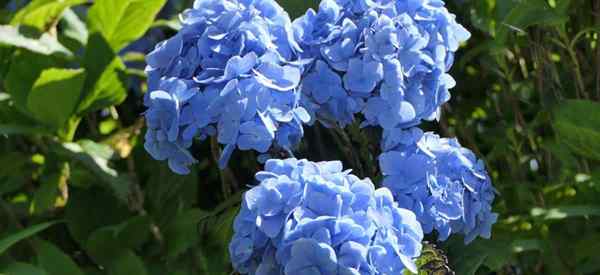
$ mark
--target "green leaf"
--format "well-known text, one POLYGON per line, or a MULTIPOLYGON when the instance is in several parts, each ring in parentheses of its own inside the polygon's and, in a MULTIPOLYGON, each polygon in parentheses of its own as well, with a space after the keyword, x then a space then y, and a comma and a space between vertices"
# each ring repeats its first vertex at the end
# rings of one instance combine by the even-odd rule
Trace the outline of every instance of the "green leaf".
POLYGON ((106 38, 110 45, 115 51, 119 51, 125 46, 141 37, 151 26, 155 17, 167 0, 98 0, 90 9, 88 15, 88 25, 90 30, 99 32, 106 38))
POLYGON ((22 240, 26 239, 46 229, 55 224, 59 223, 59 221, 55 221, 49 222, 42 223, 20 230, 20 231, 10 235, 4 239, 0 240, 0 254, 2 254, 13 245, 18 242, 22 240))
POLYGON ((26 25, 35 27, 38 29, 45 31, 51 28, 60 17, 64 10, 69 7, 87 2, 87 0, 34 0, 16 14, 11 21, 11 24, 16 25, 26 25))
POLYGON ((124 248, 117 237, 117 233, 114 227, 105 227, 97 230, 91 235, 86 245, 86 251, 100 264, 106 267, 110 275, 128 275, 133 274, 142 275, 146 275, 147 271, 143 262, 131 249, 124 248))
POLYGON ((64 253, 57 247, 51 243, 43 240, 37 240, 34 245, 37 255, 37 261, 39 265, 45 269, 48 273, 48 275, 85 275, 80 269, 73 261, 69 256, 64 253))
POLYGON ((67 226, 71 235, 77 241, 81 244, 85 244, 91 233, 101 227, 109 225, 119 224, 129 216, 129 212, 127 207, 122 201, 118 200, 106 191, 107 190, 92 187, 92 188, 85 190, 74 188, 70 188, 70 198, 65 210, 65 218, 67 222, 67 226))
MULTIPOLYGON (((564 14, 560 14, 549 6, 545 0, 529 0, 525 1, 522 1, 518 4, 513 6, 502 22, 497 27, 497 40, 499 44, 503 45, 506 43, 509 33, 514 32, 521 32, 530 26, 539 25, 558 25, 568 21, 568 17, 564 14)), ((500 1, 503 2, 510 2, 508 1, 500 1)))
POLYGON ((125 248, 136 249, 143 245, 149 238, 151 234, 150 228, 152 223, 149 216, 136 216, 119 225, 116 228, 116 236, 121 246, 125 248))
POLYGON ((39 32, 29 29, 25 27, 5 26, 0 25, 0 45, 7 45, 26 49, 33 52, 45 55, 60 54, 67 56, 71 56, 73 54, 66 48, 60 44, 56 38, 47 33, 40 34, 39 32))
POLYGON ((0 124, 0 135, 25 135, 44 134, 49 133, 48 129, 38 126, 23 125, 15 124, 0 124))
POLYGON ((101 144, 88 140, 81 140, 76 143, 71 143, 55 144, 50 148, 66 161, 73 161, 85 167, 96 176, 102 185, 113 192, 117 198, 124 202, 128 202, 129 186, 129 181, 118 174, 117 170, 109 167, 109 159, 113 156, 114 152, 108 145, 101 144))
POLYGON ((104 37, 97 33, 95 33, 90 36, 87 48, 85 53, 83 66, 88 73, 84 87, 84 94, 78 110, 79 113, 90 112, 114 105, 119 104, 124 101, 127 95, 127 86, 126 67, 122 61, 108 43, 104 37))
POLYGON ((165 231, 165 238, 167 245, 167 254, 168 258, 173 259, 177 258, 182 253, 197 243, 199 239, 198 229, 200 221, 207 217, 209 213, 199 209, 190 209, 176 216, 168 225, 165 231))
POLYGON ((575 153, 588 158, 596 160, 600 160, 600 103, 584 100, 568 100, 560 104, 555 114, 555 119, 553 126, 556 132, 558 141, 566 145, 575 153))
POLYGON ((28 96, 27 105, 28 110, 33 114, 35 118, 44 123, 55 128, 63 128, 74 113, 78 104, 85 78, 85 73, 83 69, 62 69, 52 68, 43 71, 34 84, 32 89, 28 96))
POLYGON ((534 208, 530 211, 532 216, 541 218, 545 220, 561 220, 566 218, 575 217, 581 217, 600 216, 600 206, 588 205, 581 205, 577 206, 563 206, 545 209, 543 208, 534 208))
POLYGON ((49 275, 47 272, 39 268, 29 264, 23 263, 15 263, 11 264, 7 267, 3 269, 0 269, 0 274, 5 275, 49 275))
POLYGON ((6 77, 5 83, 7 90, 15 104, 15 107, 24 113, 28 113, 26 105, 27 105, 28 96, 32 88, 34 83, 45 69, 52 67, 57 62, 52 58, 27 51, 20 51, 13 55, 8 73, 6 77))
POLYGON ((67 9, 64 13, 60 23, 61 27, 65 30, 63 32, 65 37, 67 37, 76 41, 81 45, 85 46, 88 40, 89 34, 85 24, 79 17, 72 9, 67 9))

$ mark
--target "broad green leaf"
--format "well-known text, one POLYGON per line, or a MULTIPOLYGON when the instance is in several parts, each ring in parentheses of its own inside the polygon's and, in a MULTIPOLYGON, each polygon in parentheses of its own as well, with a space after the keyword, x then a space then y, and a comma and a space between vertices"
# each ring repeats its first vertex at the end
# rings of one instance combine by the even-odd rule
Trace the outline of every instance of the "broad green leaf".
POLYGON ((115 152, 107 145, 101 144, 88 140, 82 140, 77 143, 64 143, 59 145, 57 144, 51 148, 55 152, 66 161, 73 161, 85 167, 97 177, 98 177, 99 183, 101 183, 114 193, 116 197, 125 202, 127 202, 129 187, 129 181, 125 178, 119 175, 118 171, 108 166, 109 160, 115 152))
POLYGON ((0 240, 0 254, 2 254, 13 245, 18 242, 22 240, 26 239, 42 231, 55 224, 59 223, 57 220, 52 222, 48 222, 42 223, 23 229, 0 240))
POLYGON ((110 275, 129 275, 131 274, 146 275, 147 271, 143 262, 132 250, 124 247, 117 237, 117 233, 114 227, 105 227, 97 230, 92 234, 86 244, 86 250, 95 260, 97 262, 106 267, 110 275))
POLYGON ((20 51, 13 55, 8 73, 5 82, 6 88, 17 108, 24 113, 27 113, 27 104, 28 96, 32 88, 34 83, 45 69, 52 67, 57 62, 53 58, 27 51, 20 51))
MULTIPOLYGON (((497 27, 497 40, 499 44, 503 45, 506 43, 509 33, 514 32, 521 32, 530 26, 539 25, 560 25, 568 20, 567 16, 559 13, 550 7, 545 0, 527 0, 513 6, 502 22, 499 23, 497 27)), ((509 1, 499 1, 502 2, 511 2, 509 1)))
POLYGON ((58 20, 65 9, 71 6, 82 4, 88 1, 86 0, 34 0, 16 14, 11 21, 11 24, 16 25, 26 25, 35 27, 43 31, 50 29, 58 20))
POLYGON ((71 188, 69 201, 65 210, 65 217, 70 234, 77 241, 83 245, 87 240, 91 233, 97 229, 105 226, 118 224, 125 220, 130 215, 127 207, 122 201, 118 200, 105 190, 93 186, 92 188, 84 190, 76 188, 71 188))
POLYGON ((60 43, 56 38, 47 33, 43 33, 41 34, 34 30, 28 29, 26 27, 4 26, 0 26, 0 45, 7 45, 26 49, 33 52, 45 55, 58 54, 62 54, 66 56, 71 56, 72 54, 69 50, 62 45, 60 43))
POLYGON ((566 145, 575 153, 590 159, 600 160, 600 103, 583 100, 568 100, 560 104, 555 114, 555 120, 553 125, 556 132, 558 141, 566 145))
POLYGON ((199 223, 210 214, 199 209, 190 209, 176 216, 167 226, 165 232, 165 237, 167 248, 167 255, 170 259, 174 259, 189 248, 195 245, 198 241, 200 237, 198 231, 199 223))
POLYGON ((90 112, 114 105, 119 104, 124 101, 127 95, 126 84, 127 80, 125 72, 126 67, 122 61, 108 43, 104 37, 97 33, 95 33, 90 36, 86 50, 83 67, 87 70, 87 76, 84 87, 84 93, 78 111, 80 113, 90 112))
POLYGON ((14 264, 10 264, 7 268, 0 269, 0 274, 3 275, 50 275, 45 271, 41 269, 30 264, 24 263, 12 263, 14 264))
POLYGON ((34 245, 37 253, 37 261, 39 265, 45 269, 48 273, 48 275, 84 275, 80 268, 74 263, 72 259, 53 244, 49 242, 42 240, 37 240, 34 245))
POLYGON ((33 114, 35 118, 47 125, 57 128, 62 128, 68 121, 74 113, 78 104, 85 78, 85 73, 83 69, 61 69, 54 68, 43 71, 34 84, 32 89, 28 96, 27 105, 28 110, 33 114))
POLYGON ((151 234, 151 228, 152 222, 150 216, 136 216, 132 218, 117 226, 116 227, 116 237, 119 242, 121 246, 125 248, 136 249, 143 245, 149 238, 151 234))
POLYGON ((577 217, 585 217, 600 216, 600 206, 588 205, 579 205, 575 206, 563 206, 545 209, 543 208, 534 208, 530 211, 532 216, 541 218, 545 220, 561 220, 566 218, 577 217))
POLYGON ((88 25, 91 31, 95 31, 100 33, 106 38, 110 45, 115 51, 119 51, 125 46, 141 37, 151 26, 155 17, 167 0, 97 0, 90 9, 88 15, 88 25))

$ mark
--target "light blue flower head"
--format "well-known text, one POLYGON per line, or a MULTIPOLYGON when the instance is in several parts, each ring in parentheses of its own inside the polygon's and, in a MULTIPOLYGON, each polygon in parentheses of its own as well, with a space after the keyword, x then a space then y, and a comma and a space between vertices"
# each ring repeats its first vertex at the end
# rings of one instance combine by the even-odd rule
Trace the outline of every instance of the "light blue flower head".
POLYGON ((261 183, 245 193, 240 212, 234 221, 234 235, 229 247, 230 257, 236 270, 243 274, 301 275, 306 274, 340 275, 373 274, 402 274, 404 268, 416 272, 415 260, 421 253, 423 232, 414 213, 409 210, 399 208, 393 199, 392 193, 386 188, 376 190, 369 179, 362 180, 344 170, 340 161, 314 163, 306 160, 289 159, 283 160, 271 159, 266 162, 264 171, 257 173, 256 178, 261 183))
POLYGON ((344 126, 354 121, 356 114, 363 113, 362 126, 380 126, 385 129, 398 127, 407 128, 418 124, 423 120, 438 119, 440 106, 451 98, 448 90, 456 84, 448 73, 460 43, 467 40, 471 34, 455 21, 455 16, 449 13, 442 0, 322 0, 318 11, 310 10, 304 15, 294 21, 293 25, 296 38, 303 50, 303 57, 315 59, 308 67, 302 82, 303 104, 315 118, 327 126, 344 126))
POLYGON ((436 230, 440 240, 446 240, 450 234, 456 233, 465 235, 465 242, 469 243, 478 236, 489 238, 491 234, 491 228, 497 219, 497 214, 492 213, 492 205, 496 192, 482 162, 469 150, 461 146, 456 139, 441 138, 433 133, 425 133, 415 128, 404 130, 397 128, 385 131, 382 147, 384 152, 379 156, 379 161, 384 178, 383 185, 390 189, 399 205, 415 212, 426 233, 436 230))
POLYGON ((219 143, 225 146, 219 165, 224 168, 234 149, 253 150, 264 153, 274 146, 289 149, 297 144, 303 135, 303 124, 311 119, 306 110, 299 105, 300 99, 299 85, 302 67, 297 63, 297 56, 301 50, 293 38, 292 25, 287 13, 273 0, 196 0, 192 8, 184 12, 181 19, 183 27, 175 36, 159 44, 146 58, 149 90, 145 98, 145 103, 148 108, 146 115, 150 129, 146 147, 154 158, 167 159, 176 173, 184 174, 189 172, 188 166, 194 162, 188 150, 195 138, 203 139, 216 134, 219 143))

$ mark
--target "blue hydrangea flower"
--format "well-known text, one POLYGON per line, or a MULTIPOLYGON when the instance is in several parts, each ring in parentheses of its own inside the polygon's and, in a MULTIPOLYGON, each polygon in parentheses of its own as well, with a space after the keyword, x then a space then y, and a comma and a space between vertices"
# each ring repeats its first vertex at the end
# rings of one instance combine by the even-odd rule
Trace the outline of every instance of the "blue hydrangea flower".
POLYGON ((433 120, 439 116, 439 107, 450 99, 449 90, 456 84, 448 73, 460 43, 467 40, 471 34, 455 21, 455 16, 449 13, 442 0, 322 0, 317 12, 312 10, 294 21, 293 25, 296 38, 303 50, 303 57, 316 60, 307 67, 306 74, 302 81, 303 104, 314 117, 328 127, 336 125, 344 126, 354 121, 356 114, 363 113, 362 126, 380 126, 387 130, 396 127, 408 128, 424 120, 433 120))
POLYGON ((365 274, 401 274, 405 268, 416 273, 415 259, 420 255, 423 233, 414 213, 398 207, 390 191, 385 188, 376 190, 369 179, 362 180, 344 170, 340 161, 314 163, 306 160, 289 159, 281 160, 272 159, 266 162, 265 170, 256 174, 256 179, 261 183, 245 193, 240 212, 234 222, 234 235, 229 247, 230 257, 236 270, 243 274, 301 275, 306 274, 347 275, 365 274))
POLYGON ((301 76, 301 63, 297 62, 300 49, 293 36, 292 25, 287 13, 273 0, 196 0, 192 8, 184 12, 182 19, 182 29, 173 37, 159 44, 147 57, 148 92, 144 101, 148 109, 146 116, 150 129, 147 136, 146 147, 152 156, 158 159, 168 159, 171 167, 177 173, 184 174, 189 172, 188 166, 195 162, 188 151, 194 139, 216 135, 218 142, 225 147, 219 163, 223 168, 235 149, 256 151, 264 153, 274 146, 290 149, 298 143, 303 135, 303 124, 311 119, 307 111, 299 105, 301 96, 298 88, 301 76))
POLYGON ((415 212, 426 233, 436 230, 440 240, 445 240, 453 233, 464 234, 466 244, 479 236, 486 238, 490 237, 492 225, 496 222, 498 214, 492 213, 491 205, 496 192, 482 162, 469 150, 461 146, 456 139, 441 138, 433 133, 425 133, 415 128, 407 130, 396 128, 385 131, 382 146, 384 152, 379 156, 379 161, 384 178, 383 185, 391 189, 399 205, 415 212))

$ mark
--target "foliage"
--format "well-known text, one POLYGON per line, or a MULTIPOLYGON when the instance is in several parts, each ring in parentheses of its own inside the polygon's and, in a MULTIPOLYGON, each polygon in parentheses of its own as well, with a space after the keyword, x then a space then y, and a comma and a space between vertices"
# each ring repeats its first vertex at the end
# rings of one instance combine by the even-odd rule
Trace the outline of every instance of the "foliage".
MULTIPOLYGON (((244 190, 260 167, 253 152, 234 152, 227 170, 216 169, 220 152, 215 141, 192 146, 198 161, 187 176, 174 175, 165 164, 153 160, 143 151, 143 95, 147 88, 142 57, 159 41, 172 36, 178 27, 176 13, 191 5, 191 1, 136 0, 56 1, 50 0, 0 1, 0 223, 0 274, 151 274, 231 274, 227 248, 232 235, 232 223, 244 190)), ((448 7, 473 36, 458 52, 452 73, 457 82, 449 105, 445 105, 440 121, 426 124, 424 130, 436 130, 446 137, 455 137, 485 161, 498 193, 493 211, 500 215, 490 240, 477 239, 465 247, 462 237, 440 242, 432 236, 417 263, 422 274, 595 274, 600 271, 597 245, 600 241, 600 162, 600 48, 598 44, 600 25, 600 2, 594 1, 542 0, 446 0, 448 7)), ((381 181, 377 160, 381 132, 351 123, 345 130, 316 126, 308 129, 296 155, 314 161, 340 159, 359 177, 371 177, 376 184, 381 181)), ((318 1, 278 0, 295 18, 318 1)))

